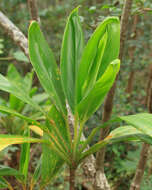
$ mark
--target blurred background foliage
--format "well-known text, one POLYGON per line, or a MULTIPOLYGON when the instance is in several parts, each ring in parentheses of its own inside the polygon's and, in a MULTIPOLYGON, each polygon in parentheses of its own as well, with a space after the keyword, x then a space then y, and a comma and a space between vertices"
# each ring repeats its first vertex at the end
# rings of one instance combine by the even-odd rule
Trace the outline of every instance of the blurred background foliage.
MULTIPOLYGON (((152 4, 151 0, 134 0, 133 2, 131 14, 129 21, 129 26, 127 32, 127 37, 124 54, 115 97, 113 113, 113 117, 117 115, 124 115, 148 111, 145 105, 149 70, 152 63, 152 26, 151 22, 152 14, 152 4)), ((117 16, 121 18, 123 4, 123 0, 52 0, 37 0, 40 20, 41 20, 41 27, 50 46, 55 54, 58 64, 60 59, 60 51, 63 33, 67 17, 73 8, 79 5, 81 5, 79 12, 83 28, 86 42, 100 21, 101 22, 106 16, 117 16)), ((127 190, 133 177, 139 157, 141 146, 139 143, 124 143, 122 144, 108 146, 106 155, 105 168, 106 174, 114 190, 127 190)), ((27 58, 2 29, 0 31, 0 72, 7 75, 8 66, 13 63, 23 77, 31 68, 27 58)), ((26 0, 0 0, 0 10, 27 36, 28 27, 30 22, 30 17, 26 0)), ((152 150, 151 150, 141 189, 142 190, 151 190, 152 184, 152 150)), ((85 134, 88 135, 92 129, 94 127, 101 123, 102 113, 102 106, 87 123, 85 134)), ((60 177, 56 180, 55 184, 50 186, 49 189, 68 189, 68 185, 65 181, 63 184, 63 179, 67 179, 66 168, 60 177)), ((18 151, 19 147, 12 147, 7 149, 0 154, 0 162, 3 163, 6 158, 10 161, 14 157, 11 155, 18 151)), ((0 118, 0 127, 1 132, 6 133, 8 132, 8 125, 12 122, 12 118, 4 114, 0 118), (3 128, 5 124, 7 127, 3 128)), ((5 104, 9 97, 0 92, 0 104, 5 104)), ((42 90, 36 80, 33 84, 39 86, 38 92, 42 90)), ((117 125, 112 125, 111 129, 115 128, 117 125)), ((96 142, 98 139, 98 135, 95 140, 96 142)), ((34 162, 38 161, 35 157, 34 162)), ((81 168, 79 171, 81 177, 81 168)), ((84 183, 80 179, 80 183, 84 183)))

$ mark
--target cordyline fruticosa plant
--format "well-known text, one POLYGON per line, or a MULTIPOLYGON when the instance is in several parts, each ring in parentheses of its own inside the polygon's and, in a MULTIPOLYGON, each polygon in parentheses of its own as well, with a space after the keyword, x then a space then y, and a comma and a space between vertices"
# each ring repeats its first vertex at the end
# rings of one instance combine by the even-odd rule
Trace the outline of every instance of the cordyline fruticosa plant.
POLYGON ((58 68, 53 54, 44 38, 39 26, 37 22, 33 21, 29 28, 29 53, 31 62, 39 79, 41 84, 51 100, 52 104, 48 113, 44 110, 27 94, 26 87, 20 81, 16 82, 0 75, 0 89, 13 94, 18 98, 40 111, 46 118, 44 124, 32 119, 3 106, 0 106, 0 110, 14 115, 23 119, 35 127, 35 131, 39 130, 43 131, 43 139, 21 136, 0 135, 0 148, 1 150, 11 144, 32 143, 36 142, 43 143, 41 174, 42 181, 41 190, 44 186, 44 180, 46 184, 57 172, 64 162, 70 167, 70 190, 74 190, 74 176, 77 166, 88 156, 94 153, 107 144, 117 142, 124 140, 135 140, 139 139, 152 144, 151 133, 152 135, 152 118, 151 114, 140 114, 129 116, 120 117, 93 129, 87 139, 83 141, 81 139, 85 123, 99 107, 104 100, 107 93, 113 84, 120 67, 120 62, 118 58, 120 41, 120 25, 118 17, 109 17, 100 24, 92 35, 85 47, 81 26, 78 14, 78 8, 75 8, 68 18, 64 34, 61 51, 61 58, 60 69, 58 68), (96 134, 102 127, 106 127, 110 122, 123 120, 129 123, 129 126, 120 127, 111 132, 110 135, 103 140, 86 149, 96 134))

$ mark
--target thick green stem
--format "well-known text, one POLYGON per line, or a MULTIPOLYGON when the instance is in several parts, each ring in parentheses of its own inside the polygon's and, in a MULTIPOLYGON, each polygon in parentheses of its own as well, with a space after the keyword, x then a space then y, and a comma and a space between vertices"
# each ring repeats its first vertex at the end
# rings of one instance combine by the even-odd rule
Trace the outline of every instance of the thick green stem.
POLYGON ((70 168, 70 177, 69 178, 70 190, 75 190, 75 173, 76 169, 74 168, 70 168))

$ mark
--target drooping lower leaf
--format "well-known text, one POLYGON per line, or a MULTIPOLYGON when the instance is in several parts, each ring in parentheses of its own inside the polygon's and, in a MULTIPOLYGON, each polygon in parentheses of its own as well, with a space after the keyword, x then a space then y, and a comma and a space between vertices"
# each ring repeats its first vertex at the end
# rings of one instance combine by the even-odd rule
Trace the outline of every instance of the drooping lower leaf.
MULTIPOLYGON (((104 140, 100 141, 81 154, 80 162, 86 157, 96 152, 102 148, 109 144, 111 144, 123 141, 135 141, 139 140, 143 137, 146 141, 146 139, 149 140, 149 138, 148 136, 144 134, 140 131, 136 129, 132 126, 122 126, 124 127, 120 127, 112 131, 104 140)), ((152 141, 152 138, 151 139, 152 141)))
POLYGON ((7 147, 7 146, 15 144, 31 143, 39 143, 43 142, 43 140, 35 138, 26 137, 22 136, 8 135, 2 135, 1 133, 0 138, 0 151, 7 147))

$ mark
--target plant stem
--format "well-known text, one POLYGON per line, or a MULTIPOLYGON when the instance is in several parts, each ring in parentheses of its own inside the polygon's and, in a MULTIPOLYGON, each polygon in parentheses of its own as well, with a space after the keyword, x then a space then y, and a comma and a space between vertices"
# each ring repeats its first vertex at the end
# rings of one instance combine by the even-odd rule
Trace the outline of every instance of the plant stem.
POLYGON ((70 175, 69 180, 70 190, 75 190, 75 168, 71 167, 70 168, 70 175))

